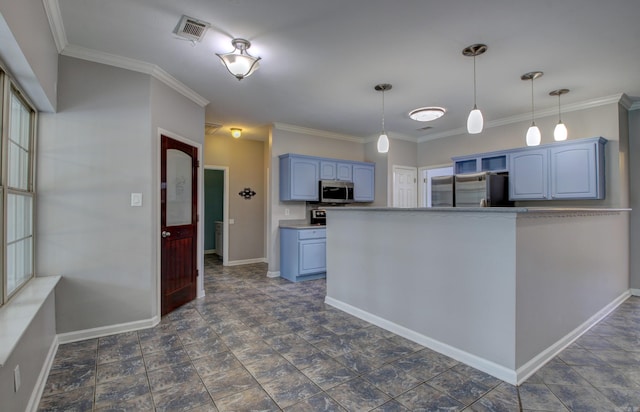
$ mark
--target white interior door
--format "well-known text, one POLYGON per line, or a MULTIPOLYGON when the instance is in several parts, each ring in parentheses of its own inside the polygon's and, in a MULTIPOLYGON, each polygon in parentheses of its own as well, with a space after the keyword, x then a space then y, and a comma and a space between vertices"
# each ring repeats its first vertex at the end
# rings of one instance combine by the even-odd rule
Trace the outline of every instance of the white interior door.
POLYGON ((432 177, 453 175, 453 166, 445 166, 447 167, 425 168, 421 168, 420 171, 420 201, 419 207, 432 207, 431 196, 431 179, 432 177))
POLYGON ((417 207, 417 168, 413 167, 399 166, 393 166, 393 190, 394 196, 393 207, 406 208, 413 208, 417 207))

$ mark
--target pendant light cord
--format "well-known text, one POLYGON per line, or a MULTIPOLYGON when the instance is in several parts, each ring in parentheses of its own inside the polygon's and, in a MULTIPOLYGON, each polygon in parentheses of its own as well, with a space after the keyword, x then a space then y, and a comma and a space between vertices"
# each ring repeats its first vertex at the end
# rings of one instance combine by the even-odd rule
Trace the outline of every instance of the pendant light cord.
POLYGON ((382 130, 383 134, 386 134, 385 127, 384 115, 385 113, 385 100, 384 98, 385 94, 385 90, 382 90, 382 130))
POLYGON ((532 112, 532 125, 536 124, 535 123, 534 118, 534 98, 533 83, 534 79, 532 76, 531 83, 531 102, 532 112))
POLYGON ((559 123, 562 123, 561 117, 561 113, 560 98, 561 94, 559 93, 558 93, 558 109, 559 119, 559 123))
POLYGON ((473 74, 474 96, 474 105, 473 110, 477 109, 476 100, 476 56, 474 53, 473 58, 473 74))

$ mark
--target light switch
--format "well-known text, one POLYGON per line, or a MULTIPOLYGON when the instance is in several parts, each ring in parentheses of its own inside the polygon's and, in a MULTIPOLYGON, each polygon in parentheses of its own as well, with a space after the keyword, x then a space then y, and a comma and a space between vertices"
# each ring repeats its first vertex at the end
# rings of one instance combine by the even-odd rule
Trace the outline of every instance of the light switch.
POLYGON ((131 206, 134 207, 141 207, 142 205, 142 193, 131 193, 131 206))
POLYGON ((235 219, 229 219, 229 224, 234 224, 235 223, 235 219))

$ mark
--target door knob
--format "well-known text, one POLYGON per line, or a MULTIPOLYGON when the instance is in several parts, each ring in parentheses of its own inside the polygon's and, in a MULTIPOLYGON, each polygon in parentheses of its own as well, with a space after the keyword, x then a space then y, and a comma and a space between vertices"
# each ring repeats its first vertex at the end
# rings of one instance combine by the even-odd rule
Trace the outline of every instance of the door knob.
POLYGON ((161 236, 164 238, 166 238, 170 236, 171 234, 170 232, 166 231, 162 231, 161 236))

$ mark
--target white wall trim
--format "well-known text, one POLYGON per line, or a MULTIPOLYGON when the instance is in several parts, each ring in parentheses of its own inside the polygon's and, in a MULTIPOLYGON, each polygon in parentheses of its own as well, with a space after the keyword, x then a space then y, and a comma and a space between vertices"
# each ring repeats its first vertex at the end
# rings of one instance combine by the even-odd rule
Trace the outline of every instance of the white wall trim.
POLYGON ((98 51, 80 46, 69 44, 64 48, 60 54, 67 56, 112 66, 121 68, 137 72, 148 74, 160 81, 164 83, 203 108, 208 105, 209 101, 166 72, 157 65, 138 60, 98 51))
POLYGON ((145 329, 153 327, 160 323, 160 316, 155 316, 149 319, 142 320, 118 324, 82 330, 58 334, 57 339, 59 344, 62 344, 91 339, 117 334, 145 329))
POLYGON ((230 261, 225 265, 228 266, 236 266, 248 264, 261 263, 266 263, 267 259, 263 257, 262 258, 258 258, 239 260, 230 261))
POLYGON ((40 372, 33 390, 30 397, 25 411, 32 412, 36 412, 38 408, 45 386, 49 373, 56 355, 59 344, 58 336, 54 336, 54 337, 43 365, 40 372))
POLYGON ((324 302, 330 305, 354 316, 429 348, 473 367, 514 385, 517 379, 516 372, 505 367, 436 340, 380 317, 333 298, 327 296, 324 302))
POLYGON ((287 131, 296 133, 328 138, 353 142, 364 143, 365 139, 361 137, 358 137, 342 134, 325 131, 309 128, 282 123, 274 123, 273 125, 275 129, 283 131, 287 131))
MULTIPOLYGON (((612 95, 571 104, 563 105, 562 112, 564 113, 593 108, 609 104, 621 102, 626 94, 620 93, 612 95)), ((484 127, 486 129, 531 120, 530 114, 521 114, 491 121, 485 122, 484 127)), ((419 143, 446 137, 467 134, 466 128, 462 128, 453 129, 420 137, 416 140, 419 143)), ((557 115, 557 107, 540 110, 536 110, 536 117, 540 118, 548 116, 557 115)), ((640 102, 636 102, 640 106, 640 102)))
POLYGON ((630 289, 630 294, 633 296, 640 296, 640 289, 638 289, 632 288, 634 289, 630 289))
POLYGON ((517 369, 516 373, 518 378, 517 385, 523 382, 558 354, 614 310, 622 303, 631 296, 630 291, 626 291, 611 302, 572 331, 547 348, 521 367, 517 369))
POLYGON ((43 3, 50 27, 56 46, 58 53, 62 52, 68 44, 68 42, 65 31, 62 18, 58 0, 43 0, 43 3))
POLYGON ((630 291, 626 291, 603 308, 578 327, 539 354, 530 361, 515 371, 493 362, 441 342, 385 319, 328 296, 324 299, 326 303, 343 311, 401 336, 471 366, 513 385, 519 385, 545 364, 577 339, 583 334, 614 310, 631 295, 630 291))
POLYGON ((272 278, 276 278, 281 276, 280 273, 280 271, 267 271, 267 277, 272 278))

